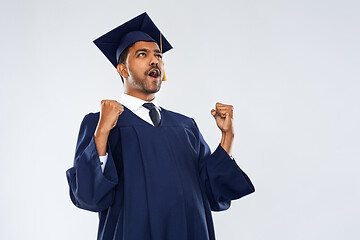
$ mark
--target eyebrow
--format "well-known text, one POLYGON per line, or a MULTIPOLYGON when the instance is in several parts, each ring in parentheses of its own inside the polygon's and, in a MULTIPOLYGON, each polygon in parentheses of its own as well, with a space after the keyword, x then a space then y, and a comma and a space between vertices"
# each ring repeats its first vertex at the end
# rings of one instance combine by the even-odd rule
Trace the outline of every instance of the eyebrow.
MULTIPOLYGON (((139 49, 135 51, 135 55, 139 52, 149 52, 150 50, 146 48, 141 48, 143 49, 139 49)), ((160 50, 157 49, 153 51, 156 53, 161 53, 160 50)))

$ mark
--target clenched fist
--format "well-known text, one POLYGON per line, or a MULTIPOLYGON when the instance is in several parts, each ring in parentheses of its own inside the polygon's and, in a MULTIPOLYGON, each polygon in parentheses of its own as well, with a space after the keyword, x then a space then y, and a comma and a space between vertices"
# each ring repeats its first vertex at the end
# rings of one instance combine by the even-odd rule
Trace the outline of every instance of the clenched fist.
POLYGON ((232 133, 233 131, 232 123, 233 115, 233 106, 220 103, 216 103, 215 109, 213 109, 212 108, 211 113, 215 119, 218 127, 224 133, 232 133))
POLYGON ((102 100, 101 103, 101 111, 98 126, 99 129, 104 132, 108 132, 113 128, 114 128, 117 122, 119 116, 123 113, 124 109, 124 108, 120 103, 115 100, 102 100))

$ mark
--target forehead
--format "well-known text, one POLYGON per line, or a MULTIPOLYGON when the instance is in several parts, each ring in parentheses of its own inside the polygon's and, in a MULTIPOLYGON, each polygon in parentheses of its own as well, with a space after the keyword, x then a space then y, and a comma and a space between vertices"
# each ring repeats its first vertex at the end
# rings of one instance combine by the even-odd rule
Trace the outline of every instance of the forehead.
POLYGON ((150 51, 159 50, 160 50, 156 42, 140 41, 136 42, 135 43, 130 49, 130 51, 137 51, 139 49, 149 49, 150 51))

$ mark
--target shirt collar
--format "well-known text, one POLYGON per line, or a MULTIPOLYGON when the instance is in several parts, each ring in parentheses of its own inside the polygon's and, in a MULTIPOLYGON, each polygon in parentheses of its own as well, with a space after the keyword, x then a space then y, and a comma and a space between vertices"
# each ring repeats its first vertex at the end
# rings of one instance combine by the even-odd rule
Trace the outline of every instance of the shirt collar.
MULTIPOLYGON (((147 101, 145 101, 136 97, 129 95, 125 93, 123 93, 121 97, 121 98, 120 102, 131 110, 133 111, 137 111, 144 103, 147 103, 147 101)), ((153 103, 155 105, 158 110, 162 110, 161 109, 159 105, 156 98, 155 98, 150 102, 153 103)))

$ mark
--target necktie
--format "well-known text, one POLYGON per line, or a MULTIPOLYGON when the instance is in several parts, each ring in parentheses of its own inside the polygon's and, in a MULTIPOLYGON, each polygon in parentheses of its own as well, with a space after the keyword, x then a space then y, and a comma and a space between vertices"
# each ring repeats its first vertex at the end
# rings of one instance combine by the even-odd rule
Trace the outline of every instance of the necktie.
POLYGON ((160 116, 157 110, 156 109, 155 105, 152 103, 144 103, 143 106, 148 109, 150 110, 149 113, 149 115, 155 127, 158 127, 160 123, 160 116))

